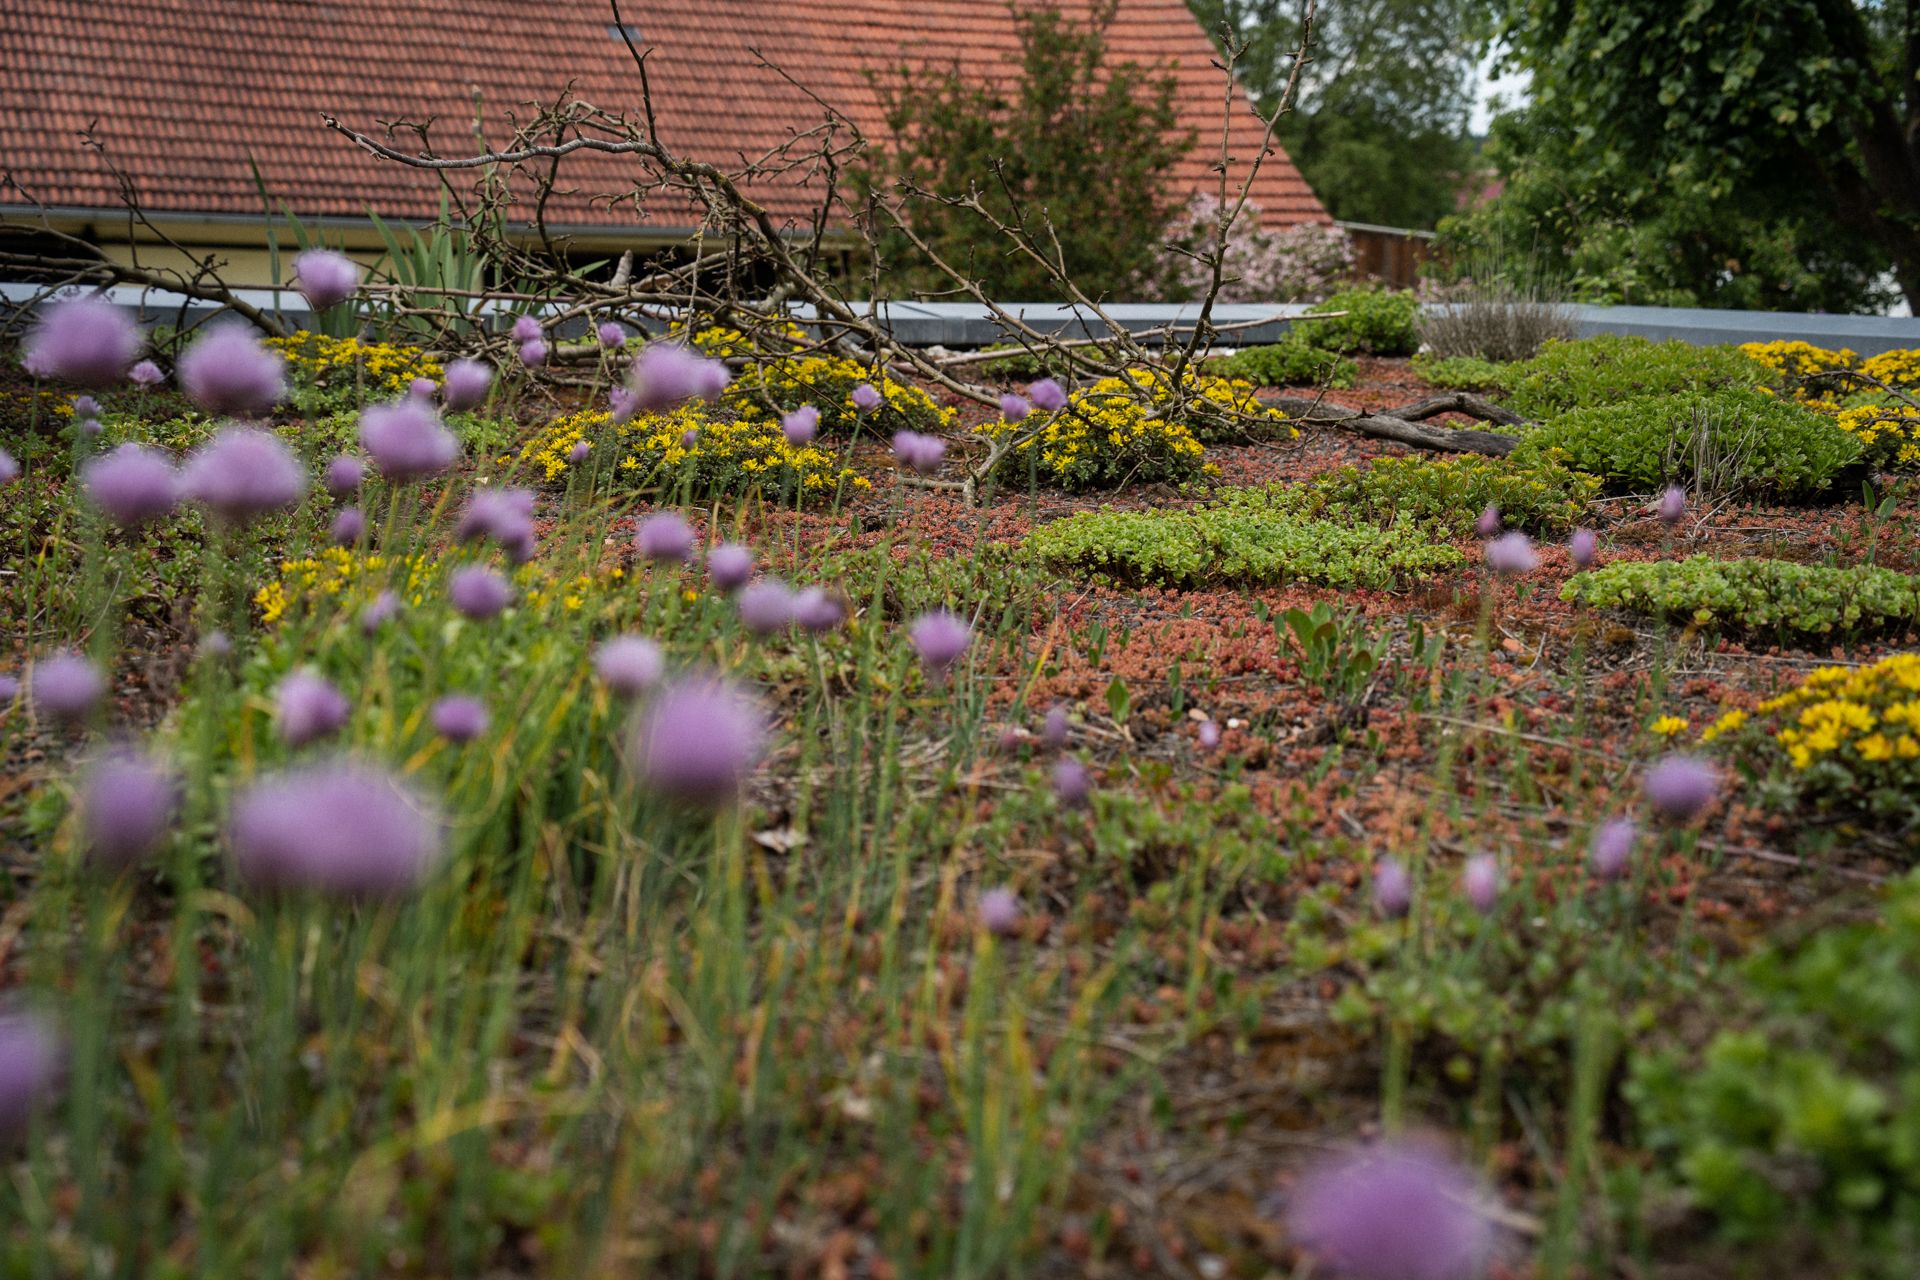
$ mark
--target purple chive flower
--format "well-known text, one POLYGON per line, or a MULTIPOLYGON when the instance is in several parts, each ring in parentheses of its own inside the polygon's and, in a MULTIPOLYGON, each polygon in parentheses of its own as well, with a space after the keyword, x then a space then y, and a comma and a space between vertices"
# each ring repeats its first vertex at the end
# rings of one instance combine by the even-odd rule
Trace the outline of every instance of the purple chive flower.
POLYGON ((178 781, 172 773, 150 759, 133 755, 112 755, 89 767, 81 782, 79 800, 81 839, 89 857, 101 866, 124 868, 157 852, 166 838, 178 799, 178 781))
POLYGON ((1066 808, 1079 808, 1085 805, 1091 796, 1092 782, 1089 772, 1083 763, 1071 757, 1063 757, 1056 761, 1051 771, 1051 789, 1057 801, 1066 808))
POLYGON ((198 643, 197 651, 200 656, 215 661, 223 660, 232 655, 233 649, 232 641, 224 630, 215 629, 203 636, 198 643))
POLYGON ((1059 750, 1067 744, 1069 733, 1069 725, 1067 713, 1064 707, 1056 705, 1048 710, 1043 720, 1041 740, 1048 749, 1059 750))
POLYGON ((599 325, 597 331, 598 341, 603 348, 613 349, 622 346, 626 339, 626 331, 619 323, 608 321, 599 325))
POLYGON ((36 1013, 9 1013, 0 1016, 0 1134, 14 1137, 26 1129, 33 1115, 57 1096, 65 1069, 65 1045, 50 1020, 36 1013))
POLYGON ((613 638, 599 645, 594 654, 595 674, 618 696, 628 698, 637 696, 656 684, 664 672, 664 656, 658 645, 645 637, 626 635, 613 638))
POLYGON ((502 546, 514 563, 524 563, 532 558, 535 541, 533 518, 536 497, 531 489, 477 489, 470 498, 456 526, 455 536, 461 543, 487 538, 502 546))
POLYGON ((646 709, 635 728, 631 744, 633 762, 641 780, 652 789, 678 800, 712 806, 722 804, 736 797, 762 756, 766 732, 763 711, 743 692, 722 680, 695 676, 662 690, 646 709))
POLYGON ((18 696, 21 686, 18 677, 11 674, 0 674, 0 706, 11 704, 18 696))
POLYGON ((150 388, 164 382, 164 374, 152 360, 141 360, 132 366, 128 374, 128 379, 141 388, 150 388))
POLYGON ((383 477, 402 482, 437 474, 451 467, 459 455, 459 444, 430 407, 411 399, 367 407, 360 416, 359 439, 383 477))
POLYGON ((1048 412, 1056 412, 1065 408, 1068 402, 1068 397, 1057 381, 1051 378, 1044 378, 1031 384, 1028 389, 1028 398, 1035 407, 1048 412))
POLYGON ((106 680, 93 663, 73 652, 61 652, 42 660, 33 667, 30 680, 32 699, 37 710, 62 723, 77 724, 90 714, 106 693, 106 680))
POLYGON ((1410 875, 1404 865, 1396 859, 1384 858, 1375 863, 1373 880, 1373 893, 1375 905, 1381 915, 1389 919, 1397 919, 1405 916, 1411 908, 1412 888, 1410 875))
POLYGON ((1584 570, 1590 567, 1595 561, 1597 550, 1597 537, 1590 529, 1580 528, 1573 531, 1569 545, 1571 558, 1576 567, 1584 570))
POLYGON ((988 932, 999 937, 1017 936, 1021 929, 1023 914, 1018 896, 1008 887, 996 887, 981 894, 977 907, 978 922, 988 932))
POLYGON ((1490 914, 1496 906, 1502 878, 1496 859, 1488 855, 1480 855, 1469 860, 1464 868, 1462 880, 1465 895, 1474 908, 1483 914, 1490 914))
POLYGON ((944 457, 946 443, 938 437, 905 429, 896 432, 893 441, 893 450, 897 461, 902 465, 921 474, 930 474, 938 469, 944 457))
POLYGON ((615 417, 621 421, 635 412, 661 412, 692 399, 714 400, 725 388, 732 378, 723 362, 701 357, 682 344, 659 342, 647 345, 633 362, 627 395, 615 403, 615 417))
POLYGON ((1498 573, 1510 576, 1521 576, 1532 572, 1538 565, 1538 557, 1525 533, 1516 531, 1501 535, 1488 542, 1485 551, 1486 563, 1498 573))
POLYGON ((1657 504, 1656 512, 1659 519, 1670 526, 1676 524, 1684 518, 1687 505, 1687 496, 1685 490, 1678 486, 1672 486, 1665 490, 1657 504))
POLYGON ((753 553, 747 546, 736 543, 724 543, 716 546, 707 554, 706 566, 709 578, 715 588, 723 592, 732 592, 745 585, 751 578, 754 567, 753 553))
POLYGON ((879 408, 885 402, 881 392, 867 382, 861 382, 854 390, 851 397, 856 408, 863 413, 869 413, 879 408))
POLYGON ((782 428, 785 439, 791 446, 798 447, 805 446, 813 440, 817 432, 819 416, 818 409, 811 405, 803 405, 782 417, 782 428))
POLYGON ((1689 820, 1712 803, 1718 789, 1718 772, 1711 764, 1699 758, 1681 754, 1671 754, 1661 759, 1648 771, 1643 784, 1645 796, 1654 809, 1663 816, 1678 821, 1689 820))
POLYGON ((527 368, 535 368, 543 366, 547 360, 549 352, 548 345, 542 340, 537 339, 520 344, 518 353, 521 361, 527 368))
POLYGON ((1293 1196, 1288 1215, 1293 1237, 1343 1280, 1468 1280, 1482 1272, 1492 1246, 1491 1225, 1478 1208, 1479 1190, 1472 1175, 1438 1153, 1399 1143, 1338 1158, 1309 1172, 1293 1196))
POLYGON ((689 427, 682 434, 680 438, 680 444, 683 449, 693 449, 697 444, 700 438, 700 434, 697 428, 689 427))
POLYGON ((189 457, 181 473, 181 488, 188 497, 206 507, 217 519, 229 524, 243 524, 269 512, 294 506, 305 492, 308 475, 293 451, 274 434, 253 428, 233 426, 224 429, 189 457))
POLYGON ((409 382, 409 394, 415 398, 430 401, 438 390, 437 386, 431 379, 424 377, 416 377, 409 382))
POLYGON ((1032 405, 1025 398, 1008 392, 1000 397, 1000 406, 1003 419, 1010 423, 1022 421, 1032 412, 1032 405))
POLYGON ((472 566, 455 571, 450 577, 448 593, 454 608, 466 617, 477 620, 491 619, 506 609, 514 597, 511 585, 502 575, 486 567, 472 566))
POLYGON ((695 537, 692 529, 682 517, 673 512, 662 512, 649 517, 640 523, 636 530, 634 544, 638 553, 645 558, 657 561, 685 562, 691 558, 695 547, 695 537))
POLYGON ((336 546, 350 547, 358 543, 365 533, 366 519, 359 507, 345 507, 337 513, 330 524, 329 537, 336 546))
POLYGON ((1597 828, 1593 835, 1589 851, 1589 862, 1595 874, 1606 880, 1616 879, 1627 869, 1632 851, 1638 836, 1638 827, 1632 819, 1622 817, 1610 820, 1597 828))
POLYGON ((492 368, 483 362, 471 359, 460 359, 450 363, 444 368, 442 394, 444 406, 448 412, 460 412, 475 409, 486 400, 493 377, 492 368))
POLYGON ((541 340, 543 335, 543 330, 538 320, 531 316, 522 314, 515 319, 511 331, 514 342, 519 345, 541 340))
POLYGON ((239 876, 256 888, 303 890, 354 898, 391 897, 416 887, 439 860, 442 850, 441 826, 424 801, 395 775, 353 762, 334 762, 267 775, 250 784, 234 801, 227 830, 239 876))
POLYGON ((331 460, 324 474, 323 483, 328 492, 335 497, 345 497, 358 489, 364 480, 365 466, 358 458, 342 454, 331 460))
POLYGON ((396 615, 401 610, 401 600, 394 591, 381 591, 362 613, 360 617, 361 629, 370 636, 382 625, 396 615))
POLYGON ((793 614, 795 622, 806 631, 820 633, 834 630, 845 620, 846 612, 843 602, 820 587, 809 587, 799 592, 793 599, 793 614))
POLYGON ((179 479, 169 459, 159 451, 127 442, 103 456, 90 459, 81 467, 80 478, 87 499, 121 527, 136 527, 160 518, 172 510, 179 496, 179 479))
POLYGON ((566 456, 569 463, 573 465, 578 465, 586 461, 590 454, 590 446, 586 440, 579 440, 568 451, 566 456))
POLYGON ((351 259, 336 251, 315 248, 300 253, 294 260, 295 285, 316 311, 336 306, 352 297, 360 284, 360 269, 351 259))
POLYGON ((1200 723, 1197 736, 1199 744, 1204 750, 1212 751, 1219 746, 1221 739, 1221 731, 1216 721, 1208 719, 1200 723))
POLYGON ((436 733, 456 744, 468 742, 484 734, 491 720, 486 705, 478 699, 454 694, 439 700, 431 708, 430 719, 436 733))
POLYGON ((102 411, 100 404, 93 396, 84 394, 74 398, 71 405, 72 413, 75 418, 93 418, 98 416, 102 411))
POLYGON ((247 418, 265 416, 286 395, 285 362, 279 355, 267 349, 243 323, 215 322, 181 355, 176 369, 183 392, 199 407, 209 414, 247 418))
POLYGON ((79 421, 76 428, 80 435, 89 439, 96 438, 102 434, 104 429, 103 424, 96 418, 89 417, 79 421))
POLYGON ((0 487, 10 484, 18 478, 21 472, 20 465, 13 455, 4 449, 0 449, 0 487))
POLYGON ((631 418, 638 408, 634 394, 627 386, 614 386, 609 390, 608 401, 609 412, 616 422, 624 422, 631 418))
POLYGON ((910 640, 920 659, 931 674, 943 674, 959 662, 972 641, 972 628, 966 621, 947 610, 937 610, 922 615, 912 624, 909 634, 910 640))
POLYGON ((303 670, 294 672, 282 680, 276 690, 276 718, 279 735, 287 745, 297 748, 335 734, 347 724, 351 708, 347 700, 331 683, 315 673, 303 670))
POLYGON ((1489 503, 1477 519, 1475 527, 1477 535, 1484 540, 1496 537, 1502 530, 1502 515, 1496 504, 1489 503))
POLYGON ((87 387, 104 388, 120 382, 137 355, 143 338, 132 316, 104 298, 90 295, 57 302, 46 308, 27 335, 22 346, 22 366, 35 378, 53 379, 87 387))
POLYGON ((743 625, 751 632, 761 635, 771 634, 787 627, 794 621, 794 593, 786 584, 771 579, 753 583, 743 588, 736 597, 736 610, 743 625))

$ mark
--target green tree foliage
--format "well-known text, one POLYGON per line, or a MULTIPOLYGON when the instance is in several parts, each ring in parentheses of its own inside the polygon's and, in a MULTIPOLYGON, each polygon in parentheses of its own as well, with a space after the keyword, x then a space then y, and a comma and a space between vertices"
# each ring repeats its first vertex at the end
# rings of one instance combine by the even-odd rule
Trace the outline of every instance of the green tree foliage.
MULTIPOLYGON (((996 297, 1023 300, 1056 300, 1062 293, 1043 266, 995 235, 980 213, 953 203, 972 194, 1001 222, 1022 226, 1038 247, 1056 250, 1070 278, 1091 295, 1124 293, 1153 278, 1159 270, 1158 251, 1183 195, 1171 179, 1173 167, 1194 143, 1193 133, 1180 127, 1173 79, 1130 62, 1109 60, 1106 38, 1115 4, 1105 0, 1082 25, 1048 5, 1013 12, 1020 47, 1017 76, 1002 85, 962 76, 958 67, 931 76, 923 69, 903 68, 879 84, 890 136, 860 177, 868 188, 886 198, 902 184, 935 197, 910 199, 905 206, 910 226, 944 261, 976 278, 996 297)), ((885 284, 895 292, 951 287, 902 234, 896 231, 879 238, 885 284)))
POLYGON ((1496 0, 1497 34, 1532 79, 1534 106, 1496 138, 1495 151, 1510 187, 1482 227, 1513 233, 1530 226, 1588 283, 1627 300, 1784 307, 1872 305, 1872 275, 1890 264, 1908 300, 1920 303, 1920 154, 1911 143, 1920 124, 1920 0, 1496 0))
MULTIPOLYGON (((1477 49, 1469 35, 1476 6, 1473 0, 1323 0, 1317 6, 1311 50, 1294 110, 1282 118, 1277 133, 1285 150, 1336 218, 1425 229, 1455 209, 1458 194, 1475 164, 1467 128, 1477 49)), ((1285 85, 1298 47, 1303 0, 1189 0, 1191 8, 1216 40, 1225 32, 1246 45, 1239 67, 1240 78, 1265 109, 1272 109, 1285 85)))

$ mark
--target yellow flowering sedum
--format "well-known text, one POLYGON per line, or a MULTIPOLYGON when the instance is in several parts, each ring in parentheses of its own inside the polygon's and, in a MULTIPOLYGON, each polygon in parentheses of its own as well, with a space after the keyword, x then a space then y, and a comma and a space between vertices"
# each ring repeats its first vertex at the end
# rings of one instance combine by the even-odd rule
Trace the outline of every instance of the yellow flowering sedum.
POLYGON ((310 331, 301 331, 285 338, 267 338, 264 345, 287 358, 294 383, 304 383, 323 391, 352 391, 358 377, 369 399, 389 398, 406 392, 414 379, 424 377, 438 382, 444 373, 441 364, 422 349, 399 344, 363 342, 356 338, 334 338, 310 331))
POLYGON ((1789 381, 1796 382, 1814 374, 1856 367, 1858 355, 1850 349, 1825 349, 1801 340, 1743 343, 1739 348, 1741 353, 1758 362, 1789 381))
POLYGON ((1071 490, 1192 479, 1207 472, 1203 445, 1186 426, 1158 416, 1133 385, 1120 378, 1108 378, 1073 393, 1065 409, 1044 418, 1037 413, 1018 423, 995 421, 982 428, 988 436, 1018 440, 1002 459, 1001 468, 1017 482, 1033 466, 1043 482, 1071 490))
POLYGON ((759 489, 780 497, 829 498, 841 491, 871 488, 869 480, 840 465, 831 453, 812 445, 789 445, 777 421, 709 415, 696 403, 662 414, 643 414, 618 424, 604 411, 584 410, 560 418, 542 430, 521 449, 520 461, 534 469, 536 479, 552 484, 562 483, 572 468, 567 456, 576 444, 586 442, 590 451, 613 450, 619 460, 611 464, 620 480, 635 487, 682 485, 703 497, 759 489))
MULTIPOLYGON (((395 576, 386 557, 373 553, 362 554, 343 548, 330 548, 313 557, 287 560, 280 563, 277 576, 258 589, 252 599, 266 624, 277 624, 292 611, 324 601, 333 601, 333 607, 368 605, 383 590, 392 589, 395 576)), ((403 596, 411 603, 417 603, 432 581, 433 567, 425 557, 411 557, 403 563, 405 570, 403 596)))
POLYGON ((1840 429, 1861 440, 1867 461, 1882 467, 1908 467, 1920 465, 1920 410, 1899 398, 1920 389, 1920 348, 1892 350, 1861 360, 1851 349, 1826 350, 1800 340, 1744 344, 1739 350, 1781 376, 1784 392, 1810 408, 1829 415, 1840 429), (1851 370, 1886 385, 1895 395, 1854 379, 1834 378, 1809 384, 1806 380, 1816 374, 1851 370))
POLYGON ((1835 422, 1841 429, 1858 438, 1866 449, 1866 456, 1880 465, 1905 467, 1920 464, 1920 409, 1901 404, 1859 404, 1838 411, 1835 422))
MULTIPOLYGON (((314 557, 282 561, 275 577, 256 590, 253 600, 265 624, 273 625, 303 611, 358 611, 371 604, 382 591, 395 590, 409 606, 420 606, 442 590, 443 561, 422 554, 394 564, 382 555, 331 548, 314 557)), ((512 572, 521 602, 532 608, 551 603, 568 612, 577 612, 615 588, 626 575, 617 565, 598 575, 583 574, 561 579, 535 561, 512 572)))
POLYGON ((1860 372, 1897 390, 1908 391, 1920 389, 1920 348, 1891 350, 1869 358, 1860 365, 1860 372))
POLYGON ((1808 798, 1822 809, 1851 811, 1857 815, 1903 825, 1920 816, 1920 653, 1903 653, 1865 667, 1825 667, 1814 670, 1794 689, 1760 704, 1751 715, 1738 710, 1728 712, 1702 734, 1702 741, 1717 743, 1761 769, 1770 769, 1780 778, 1772 793, 1808 798))

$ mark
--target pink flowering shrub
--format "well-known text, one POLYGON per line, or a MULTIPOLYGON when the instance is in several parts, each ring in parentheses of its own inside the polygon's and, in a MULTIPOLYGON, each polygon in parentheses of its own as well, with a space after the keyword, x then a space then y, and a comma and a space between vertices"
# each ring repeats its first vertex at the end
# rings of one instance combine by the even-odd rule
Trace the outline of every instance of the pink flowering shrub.
MULTIPOLYGON (((1227 302, 1277 302, 1316 301, 1327 297, 1349 279, 1353 268, 1352 250, 1344 232, 1330 224, 1305 224, 1275 233, 1261 229, 1259 207, 1250 202, 1244 207, 1228 235, 1220 301, 1227 302)), ((1195 196, 1177 216, 1167 232, 1167 239, 1192 253, 1205 254, 1210 248, 1221 205, 1216 197, 1204 193, 1195 196)), ((1177 300, 1203 297, 1212 278, 1210 265, 1185 253, 1172 255, 1166 288, 1177 300)))

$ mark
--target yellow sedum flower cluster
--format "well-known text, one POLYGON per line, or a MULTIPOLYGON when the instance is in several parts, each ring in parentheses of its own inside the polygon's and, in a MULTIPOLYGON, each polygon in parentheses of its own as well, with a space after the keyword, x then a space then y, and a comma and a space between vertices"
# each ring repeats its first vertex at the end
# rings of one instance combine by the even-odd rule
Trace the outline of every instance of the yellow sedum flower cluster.
MULTIPOLYGON (((358 610, 370 604, 382 591, 395 590, 409 606, 420 606, 438 591, 444 562, 427 556, 412 556, 395 565, 382 555, 331 548, 314 557, 282 561, 275 577, 257 590, 253 598, 265 624, 274 625, 295 614, 322 606, 330 612, 342 609, 358 610)), ((513 574, 521 602, 533 608, 553 603, 567 612, 576 612, 597 600, 625 579, 625 571, 616 565, 601 575, 582 574, 558 579, 537 562, 518 567, 513 574)))
POLYGON ((1920 759, 1920 660, 1920 654, 1900 654, 1866 668, 1830 667, 1816 669, 1795 689, 1759 705, 1759 714, 1783 717, 1788 722, 1773 735, 1796 770, 1806 770, 1819 759, 1843 755, 1851 761, 1879 763, 1920 759))
POLYGON ((1781 377, 1796 382, 1814 374, 1854 368, 1859 360, 1857 354, 1850 349, 1828 350, 1800 340, 1746 343, 1739 347, 1740 352, 1765 366, 1781 377))
POLYGON ((643 414, 618 424, 605 411, 583 410, 562 417, 541 430, 521 449, 520 460, 548 485, 562 482, 572 469, 568 454, 583 440, 591 451, 613 450, 618 460, 611 464, 622 479, 634 485, 685 486, 700 497, 758 489, 781 497, 828 498, 844 490, 870 489, 870 481, 838 463, 832 454, 813 445, 795 446, 787 442, 777 421, 710 415, 698 404, 687 404, 665 414, 643 414))
POLYGON ((352 388, 357 376, 364 378, 364 388, 371 399, 404 394, 416 377, 440 381, 444 371, 438 361, 422 349, 399 344, 364 342, 356 338, 335 338, 310 331, 301 331, 284 338, 267 338, 264 345, 287 358, 295 382, 304 382, 322 390, 352 388))
POLYGON ((1016 438, 1000 465, 1011 477, 1022 477, 1033 466, 1043 481, 1071 490, 1191 479, 1214 470, 1204 462, 1204 447, 1187 426, 1159 416, 1134 383, 1122 378, 1106 378, 1073 393, 1066 408, 1044 418, 1036 414, 1018 423, 992 422, 982 430, 994 438, 1016 438))
POLYGON ((1860 372, 1897 390, 1908 391, 1920 389, 1920 349, 1897 349, 1881 353, 1862 362, 1860 372))
MULTIPOLYGON (((864 419, 853 400, 853 392, 862 382, 872 385, 883 397, 883 405, 863 417, 885 436, 901 428, 931 432, 951 427, 956 415, 918 387, 877 374, 850 358, 819 352, 768 352, 739 329, 712 325, 693 334, 691 345, 711 358, 755 357, 737 371, 720 404, 743 420, 777 424, 784 415, 807 404, 819 411, 819 429, 826 434, 852 430, 864 419)), ((783 331, 789 341, 803 345, 807 340, 804 331, 789 323, 783 331)))
POLYGON ((1891 350, 1862 360, 1850 349, 1827 350, 1799 340, 1744 344, 1739 350, 1781 376, 1785 393, 1811 408, 1831 416, 1839 428, 1860 440, 1870 461, 1881 466, 1912 467, 1920 464, 1920 409, 1901 398, 1920 389, 1920 348, 1891 350), (1807 379, 1820 373, 1854 371, 1891 389, 1892 395, 1858 380, 1828 379, 1809 385, 1807 379))
POLYGON ((1862 404, 1839 410, 1835 419, 1838 427, 1861 440, 1869 456, 1884 465, 1905 466, 1920 465, 1920 410, 1908 405, 1862 404))
MULTIPOLYGON (((361 554, 345 548, 330 548, 313 557, 281 561, 277 576, 257 590, 252 601, 260 610, 264 624, 277 624, 291 612, 328 600, 336 607, 369 605, 380 591, 390 589, 394 578, 387 557, 374 553, 361 554)), ((405 586, 402 593, 409 603, 418 604, 431 581, 433 566, 425 557, 410 557, 404 562, 405 586)))

